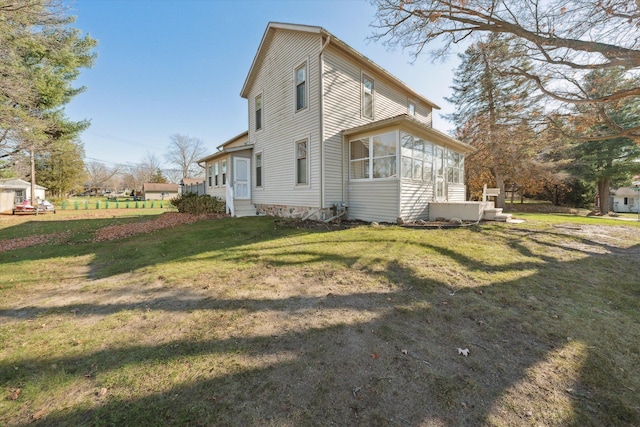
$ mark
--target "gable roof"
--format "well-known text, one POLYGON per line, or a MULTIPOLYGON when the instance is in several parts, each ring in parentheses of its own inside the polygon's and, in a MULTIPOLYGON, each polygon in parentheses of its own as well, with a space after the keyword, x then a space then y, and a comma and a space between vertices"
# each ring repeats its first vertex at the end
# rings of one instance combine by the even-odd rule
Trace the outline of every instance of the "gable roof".
POLYGON ((179 186, 178 184, 162 183, 143 183, 143 191, 146 192, 178 192, 179 186))
MULTIPOLYGON (((26 189, 31 187, 31 183, 20 179, 14 179, 10 178, 8 179, 0 179, 0 188, 9 189, 26 189)), ((46 190, 48 188, 36 184, 36 189, 42 189, 46 190)))
POLYGON ((637 187, 620 187, 613 192, 613 195, 619 197, 636 197, 640 195, 640 194, 636 188, 637 187))
POLYGON ((326 38, 326 42, 335 46, 347 54, 358 63, 373 70, 404 90, 411 94, 412 97, 425 103, 435 109, 441 109, 438 105, 428 99, 411 88, 399 79, 375 63, 323 28, 316 26, 270 22, 267 27, 253 61, 241 92, 241 97, 247 99, 249 94, 249 89, 257 76, 258 70, 264 59, 267 50, 266 48, 272 40, 277 30, 282 30, 297 31, 312 34, 318 34, 326 38))
POLYGON ((239 134, 216 147, 218 151, 196 161, 196 163, 200 163, 209 161, 221 156, 221 155, 232 152, 244 150, 248 149, 253 148, 253 144, 250 144, 248 140, 248 130, 239 134), (243 145, 236 144, 234 147, 234 143, 238 143, 243 141, 243 145))

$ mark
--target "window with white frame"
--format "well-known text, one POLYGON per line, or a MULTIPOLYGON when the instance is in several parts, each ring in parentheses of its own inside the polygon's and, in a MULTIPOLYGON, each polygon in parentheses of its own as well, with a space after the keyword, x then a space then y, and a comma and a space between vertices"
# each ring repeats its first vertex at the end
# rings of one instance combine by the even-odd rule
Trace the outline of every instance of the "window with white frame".
POLYGON ((410 101, 408 103, 408 114, 411 116, 415 116, 416 114, 416 106, 414 102, 410 101))
POLYGON ((307 67, 306 62, 298 67, 295 71, 295 75, 296 111, 304 110, 307 106, 307 67))
POLYGON ((263 161, 262 157, 262 153, 256 153, 255 158, 255 167, 256 183, 256 187, 262 187, 262 163, 263 161))
POLYGON ((391 132, 350 141, 350 179, 377 179, 397 177, 396 135, 396 132, 391 132))
POLYGON ((374 83, 373 79, 364 74, 362 76, 362 113, 363 117, 374 119, 374 83))
POLYGON ((308 140, 306 139, 295 142, 295 148, 296 162, 295 166, 296 184, 299 185, 304 185, 308 184, 308 140))
POLYGON ((214 184, 217 188, 219 185, 219 163, 217 162, 215 163, 214 164, 214 184))
POLYGON ((226 160, 222 160, 221 164, 222 174, 222 184, 223 186, 226 185, 226 181, 227 175, 226 177, 227 171, 227 162, 226 160))
POLYGON ((255 130, 261 130, 263 126, 263 107, 262 94, 260 94, 255 97, 255 130))
POLYGON ((447 157, 447 182, 455 184, 464 184, 464 155, 449 149, 447 157))
POLYGON ((212 187, 212 167, 210 164, 208 167, 207 173, 208 171, 208 186, 211 187, 212 187))
POLYGON ((404 132, 401 132, 401 174, 402 178, 411 179, 418 181, 431 182, 433 173, 433 145, 429 142, 404 132))

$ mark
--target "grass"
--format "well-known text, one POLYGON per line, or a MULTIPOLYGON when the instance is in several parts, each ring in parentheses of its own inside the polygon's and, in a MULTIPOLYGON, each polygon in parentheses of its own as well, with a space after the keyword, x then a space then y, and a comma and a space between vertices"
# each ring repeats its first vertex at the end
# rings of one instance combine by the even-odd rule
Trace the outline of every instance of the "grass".
POLYGON ((0 222, 0 238, 68 230, 68 240, 0 253, 0 396, 0 425, 256 425, 293 426, 316 425, 639 425, 640 289, 638 283, 640 255, 640 228, 636 222, 560 215, 517 214, 527 220, 520 225, 490 224, 447 230, 412 230, 393 226, 324 231, 283 226, 266 217, 203 221, 111 242, 91 243, 91 234, 105 225, 153 218, 149 216, 103 218, 45 217, 19 222, 0 222), (466 358, 457 349, 470 349, 466 358))

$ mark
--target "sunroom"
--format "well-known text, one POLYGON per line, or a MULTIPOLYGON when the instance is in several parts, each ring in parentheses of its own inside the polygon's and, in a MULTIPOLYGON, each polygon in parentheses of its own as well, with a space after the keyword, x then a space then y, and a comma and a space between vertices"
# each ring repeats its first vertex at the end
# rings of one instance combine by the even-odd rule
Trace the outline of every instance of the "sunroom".
POLYGON ((404 221, 429 220, 429 206, 435 203, 465 202, 466 193, 464 178, 464 159, 474 148, 442 133, 408 115, 402 115, 343 131, 345 146, 346 197, 349 218, 367 221, 394 222, 401 217, 404 221))

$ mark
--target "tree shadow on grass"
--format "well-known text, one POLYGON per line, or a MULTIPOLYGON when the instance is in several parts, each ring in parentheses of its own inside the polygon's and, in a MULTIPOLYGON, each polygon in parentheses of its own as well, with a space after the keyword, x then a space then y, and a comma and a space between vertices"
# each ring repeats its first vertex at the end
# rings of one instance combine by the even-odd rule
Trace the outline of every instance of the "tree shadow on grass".
MULTIPOLYGON (((260 254, 260 262, 281 270, 311 263, 361 265, 356 276, 394 284, 391 290, 261 299, 202 299, 185 297, 185 311, 232 313, 242 309, 246 320, 288 319, 290 328, 263 335, 214 337, 217 326, 212 318, 198 330, 204 337, 169 340, 160 344, 129 345, 70 356, 22 360, 17 363, 0 362, 3 385, 28 382, 49 374, 53 365, 88 382, 87 394, 108 385, 107 394, 90 396, 94 404, 61 409, 56 407, 37 419, 8 423, 42 425, 481 425, 485 424, 602 425, 639 425, 640 415, 635 392, 639 384, 633 362, 640 353, 638 330, 624 327, 638 323, 638 291, 635 279, 605 282, 592 271, 638 273, 619 252, 638 254, 640 244, 624 250, 587 240, 580 247, 563 245, 556 237, 531 243, 517 233, 493 231, 490 237, 521 256, 505 264, 483 264, 465 252, 422 240, 407 242, 411 250, 452 260, 471 275, 480 271, 498 275, 505 272, 534 271, 528 274, 450 292, 453 283, 435 280, 403 260, 374 256, 368 263, 361 260, 362 254, 341 255, 325 248, 332 242, 367 244, 367 239, 345 239, 337 234, 307 246, 277 239, 260 254), (157 384, 158 371, 175 369, 175 364, 194 364, 187 377, 168 386, 157 384), (143 367, 149 378, 149 391, 143 391, 146 382, 126 376, 138 371, 132 367, 143 367), (565 250, 576 255, 565 261, 553 256, 553 250, 565 250), (303 252, 298 261, 282 254, 303 252), (309 315, 326 321, 306 323, 309 315), (467 357, 458 353, 458 348, 471 350, 467 357), (338 316, 322 318, 335 311, 338 316)), ((136 310, 140 306, 127 304, 102 307, 70 306, 82 312, 136 310)), ((250 247, 228 255, 230 259, 257 255, 250 247)), ((150 305, 152 310, 168 310, 171 305, 161 298, 150 305)))

